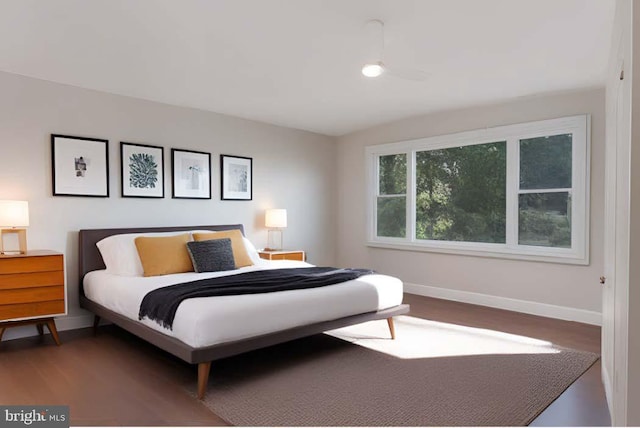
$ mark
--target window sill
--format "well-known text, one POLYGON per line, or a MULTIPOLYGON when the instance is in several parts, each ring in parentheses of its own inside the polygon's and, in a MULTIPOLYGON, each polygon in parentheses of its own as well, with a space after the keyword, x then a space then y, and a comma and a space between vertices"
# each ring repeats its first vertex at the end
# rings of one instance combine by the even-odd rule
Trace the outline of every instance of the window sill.
POLYGON ((478 249, 478 245, 467 243, 460 243, 464 246, 474 247, 472 248, 465 248, 444 246, 436 246, 420 243, 368 241, 367 247, 417 252, 429 252, 456 255, 526 261, 576 265, 589 265, 589 260, 588 255, 583 257, 569 251, 563 251, 558 249, 540 250, 538 247, 528 252, 515 252, 520 250, 511 248, 498 244, 490 244, 478 249))

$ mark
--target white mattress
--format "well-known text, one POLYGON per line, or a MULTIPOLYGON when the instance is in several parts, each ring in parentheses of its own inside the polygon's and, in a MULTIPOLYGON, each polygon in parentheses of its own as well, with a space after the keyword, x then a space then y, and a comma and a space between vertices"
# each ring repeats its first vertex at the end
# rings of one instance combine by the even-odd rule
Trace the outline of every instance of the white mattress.
MULTIPOLYGON (((345 283, 316 288, 249 295, 194 298, 183 301, 178 308, 172 330, 164 328, 156 322, 146 319, 139 321, 151 328, 178 339, 193 347, 203 347, 252 337, 295 327, 388 308, 402 303, 403 284, 398 278, 373 273, 345 283)), ((130 319, 137 321, 141 301, 149 291, 165 286, 195 280, 263 269, 298 267, 311 267, 308 263, 293 261, 265 261, 256 265, 232 271, 208 273, 186 273, 152 277, 127 277, 109 274, 105 270, 89 272, 84 279, 84 290, 87 298, 130 319)))

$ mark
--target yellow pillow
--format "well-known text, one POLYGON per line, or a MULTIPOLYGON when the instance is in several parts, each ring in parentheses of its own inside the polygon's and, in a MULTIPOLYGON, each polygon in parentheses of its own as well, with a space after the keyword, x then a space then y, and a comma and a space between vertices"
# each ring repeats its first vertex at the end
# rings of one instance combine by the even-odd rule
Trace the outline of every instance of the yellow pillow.
POLYGON ((203 241, 215 239, 222 239, 227 238, 231 239, 232 250, 236 268, 254 265, 246 250, 243 240, 243 236, 240 230, 234 228, 234 230, 206 233, 194 233, 193 237, 195 241, 203 241))
POLYGON ((135 243, 143 269, 145 277, 187 272, 194 272, 193 265, 188 252, 186 244, 190 241, 190 234, 181 234, 179 235, 164 237, 136 237, 135 243))

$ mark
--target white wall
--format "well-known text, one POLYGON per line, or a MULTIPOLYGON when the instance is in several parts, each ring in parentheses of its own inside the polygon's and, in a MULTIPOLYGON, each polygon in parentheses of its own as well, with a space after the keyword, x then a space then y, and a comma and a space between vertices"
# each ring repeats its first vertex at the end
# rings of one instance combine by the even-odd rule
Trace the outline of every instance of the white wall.
MULTIPOLYGON (((93 228, 244 223, 248 237, 259 247, 266 246, 267 233, 264 227, 264 209, 272 207, 287 208, 290 223, 284 234, 285 247, 307 250, 311 263, 331 265, 334 261, 334 179, 335 140, 329 137, 193 109, 177 107, 42 81, 0 72, 0 199, 29 200, 31 226, 28 230, 29 249, 50 249, 65 252, 70 316, 83 314, 77 303, 77 230, 85 228, 93 228), (109 139, 110 198, 52 197, 50 133, 109 139), (120 198, 119 141, 135 142, 163 146, 165 150, 165 199, 120 198), (210 152, 212 157, 213 200, 172 200, 171 196, 170 147, 210 152), (254 201, 220 201, 219 158, 220 153, 253 157, 254 201)), ((11 328, 4 336, 10 338, 24 333, 11 328)), ((71 326, 68 319, 59 321, 60 327, 71 326)))
POLYGON ((597 280, 602 273, 604 141, 605 125, 604 107, 605 93, 602 88, 576 92, 528 98, 502 104, 483 106, 416 117, 379 126, 338 138, 338 207, 337 262, 343 265, 371 267, 381 272, 398 276, 406 283, 418 285, 408 287, 413 292, 434 295, 530 312, 578 319, 587 322, 598 323, 601 306, 600 286, 597 280), (590 112, 592 121, 591 156, 591 189, 590 266, 581 266, 520 261, 374 248, 366 246, 366 200, 365 146, 447 134, 495 126, 562 117, 590 112))

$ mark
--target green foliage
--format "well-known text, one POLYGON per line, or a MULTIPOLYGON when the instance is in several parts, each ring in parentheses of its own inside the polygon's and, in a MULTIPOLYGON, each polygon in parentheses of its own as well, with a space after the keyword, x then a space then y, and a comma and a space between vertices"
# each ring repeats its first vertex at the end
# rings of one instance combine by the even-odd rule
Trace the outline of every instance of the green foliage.
POLYGON ((572 134, 563 134, 553 136, 524 139, 520 141, 520 189, 537 189, 570 188, 572 171, 572 134))
POLYGON ((377 201, 377 235, 385 237, 406 237, 406 197, 379 197, 377 201))
POLYGON ((406 193, 406 175, 407 171, 406 154, 397 154, 393 155, 380 156, 379 160, 379 194, 384 195, 397 195, 406 193))
POLYGON ((418 239, 477 242, 505 243, 506 207, 506 142, 493 143, 417 152, 416 179, 417 198, 416 209, 416 235, 418 239))
POLYGON ((557 193, 533 193, 520 195, 519 202, 519 244, 552 247, 571 248, 570 197, 568 192, 559 192, 557 193))

